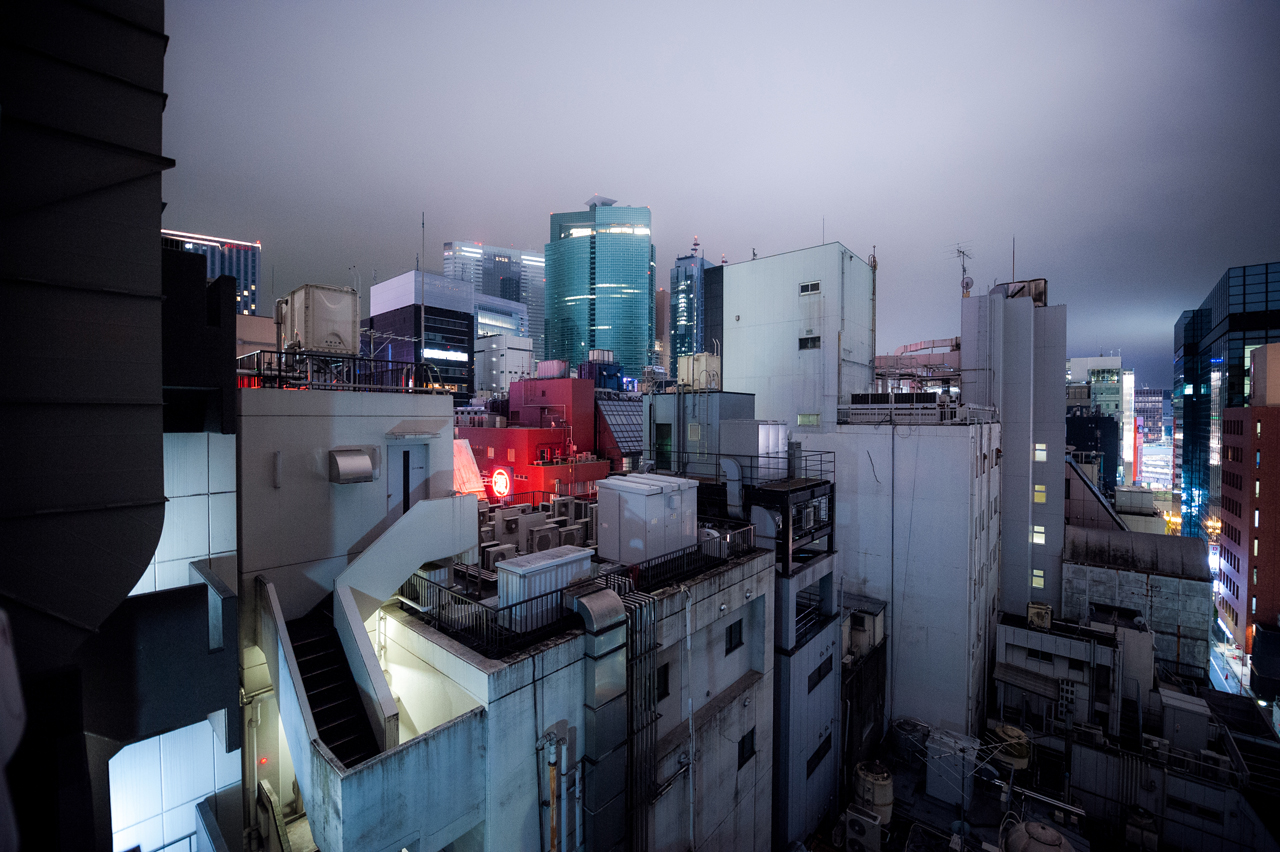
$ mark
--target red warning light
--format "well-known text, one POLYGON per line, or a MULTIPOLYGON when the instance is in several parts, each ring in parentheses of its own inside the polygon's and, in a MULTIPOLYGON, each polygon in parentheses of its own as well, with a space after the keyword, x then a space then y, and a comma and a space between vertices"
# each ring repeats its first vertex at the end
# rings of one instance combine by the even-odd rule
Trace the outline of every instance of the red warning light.
POLYGON ((263 765, 267 764, 268 760, 266 757, 262 757, 259 761, 260 764, 263 765))
POLYGON ((505 469, 499 468, 494 471, 491 478, 491 485, 495 496, 501 498, 509 495, 511 488, 511 483, 510 476, 505 469))

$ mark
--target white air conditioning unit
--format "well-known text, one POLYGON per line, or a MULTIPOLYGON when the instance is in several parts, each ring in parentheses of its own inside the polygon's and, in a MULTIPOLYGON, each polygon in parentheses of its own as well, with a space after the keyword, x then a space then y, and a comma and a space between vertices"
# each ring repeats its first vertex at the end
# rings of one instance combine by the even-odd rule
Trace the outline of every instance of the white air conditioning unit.
POLYGON ((845 829, 845 852, 881 852, 881 821, 879 815, 857 806, 851 806, 844 815, 845 829))
POLYGON ((489 571, 494 571, 498 563, 508 559, 514 558, 519 555, 518 549, 515 545, 507 544, 494 547, 485 552, 484 556, 486 563, 483 567, 489 571))
POLYGON ((479 540, 481 543, 488 542, 492 542, 496 540, 496 532, 494 526, 486 523, 479 527, 479 540))
POLYGON ((597 504, 593 503, 587 505, 587 513, 585 522, 586 532, 586 540, 588 545, 594 545, 598 543, 598 525, 597 504))
POLYGON ((519 520, 518 516, 511 516, 503 518, 503 532, 508 535, 513 535, 518 533, 519 529, 519 520))
POLYGON ((813 528, 815 521, 815 511, 813 506, 808 506, 804 508, 802 516, 802 529, 808 530, 813 528))
POLYGON ((574 513, 573 508, 573 504, 575 501, 573 497, 557 497, 552 499, 551 513, 553 517, 560 518, 573 518, 574 513))
POLYGON ((586 532, 582 524, 569 524, 560 528, 560 546, 570 546, 581 547, 585 546, 586 532))
POLYGON ((540 525, 529 530, 527 553, 539 553, 560 546, 561 528, 553 524, 540 525))
POLYGON ((1169 758, 1169 740, 1157 737, 1147 734, 1143 734, 1142 738, 1143 744, 1143 751, 1146 756, 1158 762, 1167 763, 1169 758))

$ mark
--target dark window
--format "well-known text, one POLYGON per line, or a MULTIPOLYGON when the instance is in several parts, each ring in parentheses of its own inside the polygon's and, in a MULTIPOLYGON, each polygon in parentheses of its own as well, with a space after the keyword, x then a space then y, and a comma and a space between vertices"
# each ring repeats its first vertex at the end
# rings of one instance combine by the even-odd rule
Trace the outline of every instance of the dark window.
POLYGON ((1069 667, 1071 671, 1083 672, 1085 668, 1085 662, 1081 660, 1071 659, 1069 661, 1069 667))
POLYGON ((667 698, 670 694, 669 685, 669 674, 670 666, 669 663, 658 667, 656 675, 656 687, 657 699, 660 700, 667 698))
POLYGON ((810 674, 808 678, 808 692, 811 693, 825 678, 833 670, 833 655, 828 655, 810 674))
POLYGON ((754 741, 755 731, 754 727, 739 740, 738 747, 738 768, 742 769, 745 765, 755 754, 754 741))
POLYGON ((820 288, 820 281, 814 281, 800 284, 800 295, 819 292, 820 288))
POLYGON ((810 337, 803 337, 799 338, 799 350, 819 349, 821 344, 821 336, 812 336, 810 337))
POLYGON ((1053 655, 1049 652, 1045 652, 1035 649, 1027 648, 1027 660, 1038 660, 1044 662, 1052 663, 1054 659, 1053 655))
POLYGON ((807 777, 811 777, 820 765, 831 748, 832 742, 831 734, 828 734, 809 758, 807 762, 807 777))
POLYGON ((1065 480, 1064 495, 1066 499, 1071 499, 1071 482, 1070 478, 1066 478, 1065 480))
POLYGON ((726 656, 743 645, 742 626, 742 619, 739 619, 727 627, 725 633, 725 652, 726 656))

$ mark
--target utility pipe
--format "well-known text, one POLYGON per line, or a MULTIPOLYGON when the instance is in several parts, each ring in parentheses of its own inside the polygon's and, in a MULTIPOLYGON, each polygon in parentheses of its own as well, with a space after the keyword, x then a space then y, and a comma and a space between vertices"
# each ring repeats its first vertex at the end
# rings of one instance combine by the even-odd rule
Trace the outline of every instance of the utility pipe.
POLYGON ((691 658, 692 622, 691 606, 692 596, 691 590, 683 584, 680 589, 685 595, 685 611, 686 633, 684 670, 686 686, 689 739, 688 819, 689 846, 690 850, 695 849, 695 774, 694 769, 695 753, 695 739, 691 658))
POLYGON ((574 787, 576 800, 575 813, 575 849, 581 849, 585 847, 583 828, 585 802, 583 788, 584 776, 580 764, 575 772, 575 783, 574 787))
POLYGON ((567 851, 569 848, 567 844, 568 803, 567 784, 566 739, 560 738, 557 744, 559 754, 558 759, 560 786, 560 813, 558 814, 560 831, 559 838, 559 849, 567 851))
POLYGON ((557 790, 558 785, 557 770, 557 745, 553 742, 548 744, 547 752, 548 756, 549 782, 549 813, 550 817, 549 836, 549 846, 550 852, 559 852, 558 839, 558 813, 557 790))

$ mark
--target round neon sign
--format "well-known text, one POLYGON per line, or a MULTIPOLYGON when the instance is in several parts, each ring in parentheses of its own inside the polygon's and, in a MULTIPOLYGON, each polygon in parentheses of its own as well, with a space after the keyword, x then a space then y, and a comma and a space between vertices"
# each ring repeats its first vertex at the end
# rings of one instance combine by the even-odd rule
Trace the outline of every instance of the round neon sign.
POLYGON ((511 490, 511 481, 510 476, 505 469, 499 468, 492 473, 491 481, 491 485, 494 495, 500 498, 508 496, 511 490))

